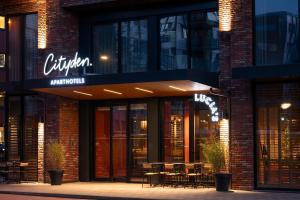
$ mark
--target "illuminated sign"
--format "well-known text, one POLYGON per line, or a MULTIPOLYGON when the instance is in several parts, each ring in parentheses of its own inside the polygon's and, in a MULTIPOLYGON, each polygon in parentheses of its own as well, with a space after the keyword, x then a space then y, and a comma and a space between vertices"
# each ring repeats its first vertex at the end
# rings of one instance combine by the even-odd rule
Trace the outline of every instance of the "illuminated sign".
POLYGON ((216 105, 216 102, 212 100, 213 99, 203 94, 195 94, 194 97, 194 101, 196 102, 200 102, 205 104, 210 108, 211 114, 211 120, 214 122, 218 122, 219 120, 219 114, 218 109, 216 105))
POLYGON ((81 85, 85 84, 85 78, 66 78, 64 79, 54 79, 50 81, 50 86, 56 86, 71 85, 81 85))
POLYGON ((76 52, 74 57, 73 58, 68 60, 66 57, 61 56, 56 58, 54 54, 52 53, 49 54, 46 59, 44 64, 44 68, 43 72, 45 76, 47 76, 53 72, 57 71, 60 72, 64 72, 64 76, 68 76, 69 70, 71 69, 80 68, 91 67, 92 65, 89 58, 83 58, 83 59, 78 56, 78 52, 76 52))

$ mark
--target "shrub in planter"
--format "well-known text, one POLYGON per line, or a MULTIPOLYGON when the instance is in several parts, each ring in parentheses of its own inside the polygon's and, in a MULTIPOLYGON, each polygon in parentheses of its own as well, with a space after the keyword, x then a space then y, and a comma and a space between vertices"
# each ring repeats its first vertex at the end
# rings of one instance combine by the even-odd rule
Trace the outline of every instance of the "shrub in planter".
POLYGON ((201 145, 203 146, 203 150, 206 161, 212 165, 212 169, 215 174, 215 178, 216 190, 219 191, 228 191, 230 186, 232 174, 228 173, 227 168, 228 170, 228 165, 227 167, 228 162, 226 162, 227 149, 225 148, 224 144, 220 142, 219 138, 212 136, 207 140, 205 144, 201 145))
POLYGON ((47 144, 47 148, 48 171, 50 178, 51 181, 51 185, 61 185, 63 177, 64 170, 63 169, 64 164, 65 160, 64 154, 65 154, 63 147, 58 141, 54 140, 47 144))

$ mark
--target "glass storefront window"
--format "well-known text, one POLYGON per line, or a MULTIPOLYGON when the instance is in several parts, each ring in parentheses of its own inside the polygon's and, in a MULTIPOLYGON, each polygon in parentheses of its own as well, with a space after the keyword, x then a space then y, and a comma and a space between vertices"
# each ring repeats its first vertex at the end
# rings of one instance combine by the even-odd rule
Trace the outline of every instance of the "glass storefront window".
POLYGON ((219 47, 218 16, 218 12, 200 12, 191 15, 191 56, 191 62, 192 68, 210 72, 214 72, 218 71, 219 67, 219 54, 220 52, 219 47))
POLYGON ((275 83, 273 84, 259 84, 256 88, 256 121, 257 153, 257 183, 259 187, 267 187, 274 188, 278 187, 283 188, 300 188, 300 181, 299 177, 300 173, 300 122, 300 83, 275 83))
POLYGON ((160 18, 160 61, 161 69, 163 70, 186 69, 188 66, 188 52, 187 48, 188 40, 188 19, 187 15, 180 15, 176 16, 171 16, 160 18))
POLYGON ((134 21, 121 22, 121 26, 122 51, 122 72, 126 73, 127 72, 143 72, 147 71, 148 53, 148 27, 147 20, 138 20, 134 21))
POLYGON ((28 79, 32 79, 37 78, 38 73, 37 68, 38 49, 37 40, 37 14, 31 14, 25 16, 25 27, 24 25, 25 31, 24 51, 25 53, 24 57, 25 67, 25 78, 28 79))
POLYGON ((147 108, 147 104, 131 104, 130 107, 130 116, 129 120, 130 131, 131 165, 131 178, 140 177, 144 176, 143 175, 143 171, 142 164, 148 161, 148 133, 147 108))
POLYGON ((118 23, 111 23, 113 24, 108 24, 98 25, 94 26, 93 35, 93 51, 94 69, 93 73, 98 74, 113 74, 118 72, 118 23))
POLYGON ((179 100, 177 101, 164 101, 163 124, 163 128, 164 156, 164 162, 189 162, 189 101, 183 101, 179 100))
POLYGON ((255 26, 256 34, 255 36, 256 40, 256 65, 267 65, 286 64, 299 63, 299 0, 289 0, 287 4, 287 0, 255 0, 255 18, 256 28, 255 26))

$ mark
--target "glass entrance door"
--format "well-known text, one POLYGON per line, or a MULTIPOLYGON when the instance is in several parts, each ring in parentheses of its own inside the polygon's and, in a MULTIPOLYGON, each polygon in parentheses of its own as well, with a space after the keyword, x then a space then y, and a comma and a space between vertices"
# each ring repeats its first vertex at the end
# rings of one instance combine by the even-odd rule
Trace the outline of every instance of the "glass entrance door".
POLYGON ((95 115, 95 179, 121 179, 126 178, 127 174, 127 106, 114 106, 112 107, 100 107, 96 108, 95 115))

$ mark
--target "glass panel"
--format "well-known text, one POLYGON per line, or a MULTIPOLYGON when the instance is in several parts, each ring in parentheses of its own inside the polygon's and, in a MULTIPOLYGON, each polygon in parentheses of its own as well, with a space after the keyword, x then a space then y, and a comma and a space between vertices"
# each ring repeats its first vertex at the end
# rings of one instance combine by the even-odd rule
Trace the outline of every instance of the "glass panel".
POLYGON ((127 134, 127 111, 126 106, 114 106, 113 109, 113 113, 112 130, 113 130, 112 134, 113 152, 112 150, 113 168, 113 177, 115 178, 119 178, 126 177, 127 173, 126 174, 127 166, 127 134))
POLYGON ((110 178, 110 108, 108 107, 100 107, 96 109, 95 118, 95 129, 96 127, 95 136, 95 178, 110 178))
POLYGON ((5 134, 4 130, 5 118, 5 100, 4 100, 5 98, 3 94, 1 92, 0 95, 0 162, 5 160, 5 134))
POLYGON ((130 140, 131 150, 130 148, 131 154, 131 177, 142 177, 143 173, 142 165, 143 163, 148 161, 148 151, 147 138, 148 130, 147 123, 148 125, 147 116, 147 104, 134 104, 130 105, 130 119, 129 117, 130 123, 130 140))
POLYGON ((202 108, 202 104, 195 104, 195 125, 195 158, 194 158, 196 162, 206 162, 203 150, 202 145, 205 144, 208 138, 219 135, 218 134, 218 123, 214 122, 211 121, 210 110, 205 109, 207 108, 202 108))
POLYGON ((299 63, 299 9, 298 0, 288 0, 288 4, 286 0, 255 0, 256 18, 256 64, 259 65, 278 64, 282 64, 299 63))
POLYGON ((121 28, 122 42, 122 64, 123 72, 143 72, 147 71, 148 43, 148 27, 147 20, 137 20, 139 21, 134 21, 122 22, 121 28))
POLYGON ((94 65, 93 69, 94 69, 93 73, 100 74, 110 74, 117 73, 118 69, 118 26, 117 22, 112 24, 98 25, 94 27, 93 37, 94 41, 93 42, 94 52, 93 56, 94 60, 94 65))
POLYGON ((21 37, 22 39, 21 33, 22 21, 22 17, 18 16, 16 17, 10 17, 9 20, 9 47, 9 58, 10 56, 9 63, 9 80, 12 81, 19 81, 21 77, 21 60, 22 52, 21 37))
POLYGON ((38 179, 37 174, 38 176, 37 156, 38 158, 38 126, 39 122, 43 122, 44 118, 44 104, 42 100, 35 96, 26 96, 24 99, 24 127, 23 140, 22 157, 22 161, 28 163, 30 167, 23 168, 24 172, 21 178, 22 180, 31 181, 37 181, 38 179))
POLYGON ((37 17, 36 13, 31 15, 26 15, 25 20, 25 33, 24 50, 25 54, 24 58, 25 62, 25 78, 28 79, 32 79, 37 78, 37 72, 38 74, 37 67, 37 61, 38 55, 37 50, 37 17))
POLYGON ((208 13, 199 12, 191 15, 191 60, 192 68, 204 70, 205 71, 214 72, 218 71, 219 67, 219 55, 220 51, 219 49, 218 14, 217 12, 206 12, 208 13))
POLYGON ((164 101, 164 120, 163 125, 164 129, 164 162, 188 162, 189 158, 189 147, 187 146, 185 149, 185 145, 188 145, 189 138, 189 130, 188 126, 189 118, 189 107, 188 101, 164 101))
POLYGON ((187 16, 185 15, 180 15, 176 16, 172 16, 166 17, 160 19, 160 48, 161 54, 160 52, 161 69, 163 70, 186 69, 188 66, 188 62, 187 39, 188 35, 187 16))
POLYGON ((257 129, 257 153, 258 173, 257 177, 258 185, 265 187, 300 188, 300 125, 299 121, 300 117, 300 83, 284 83, 282 84, 263 84, 257 85, 256 91, 257 129))
POLYGON ((8 153, 8 159, 11 160, 20 160, 19 149, 19 137, 21 129, 20 127, 21 113, 21 98, 16 96, 14 97, 9 97, 8 100, 8 112, 9 110, 8 117, 8 147, 7 145, 8 153))

